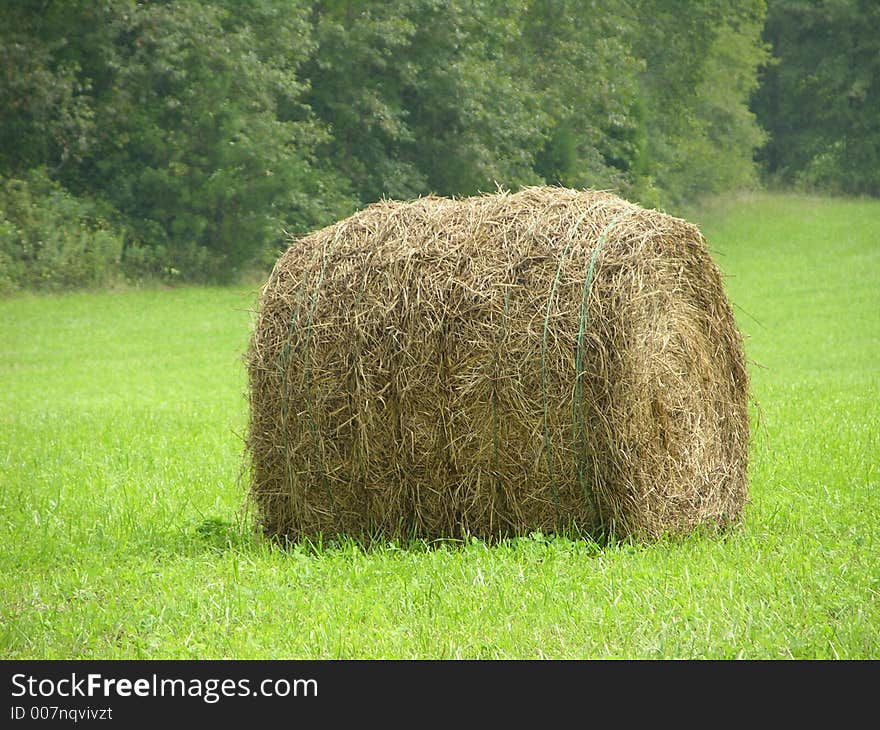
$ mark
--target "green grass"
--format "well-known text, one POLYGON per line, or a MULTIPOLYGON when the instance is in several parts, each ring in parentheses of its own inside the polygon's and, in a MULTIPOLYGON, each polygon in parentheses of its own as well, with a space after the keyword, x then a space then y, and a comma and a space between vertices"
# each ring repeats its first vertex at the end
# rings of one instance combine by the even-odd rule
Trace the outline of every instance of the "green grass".
POLYGON ((497 545, 387 546, 365 551, 353 545, 277 549, 254 537, 242 512, 242 440, 246 414, 242 357, 256 292, 237 289, 181 289, 11 298, 0 305, 0 658, 651 658, 880 658, 880 439, 880 202, 763 195, 722 199, 691 214, 711 240, 746 334, 754 389, 765 423, 752 449, 751 498, 743 526, 717 538, 699 535, 647 545, 598 546, 574 539, 534 536, 497 545))

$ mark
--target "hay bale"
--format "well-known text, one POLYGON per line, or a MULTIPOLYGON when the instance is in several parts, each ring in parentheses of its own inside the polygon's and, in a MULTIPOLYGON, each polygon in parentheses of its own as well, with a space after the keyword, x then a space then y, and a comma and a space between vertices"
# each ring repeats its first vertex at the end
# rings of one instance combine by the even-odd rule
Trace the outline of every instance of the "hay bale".
POLYGON ((684 532, 704 523, 723 525, 737 518, 747 496, 748 386, 741 337, 723 290, 722 278, 697 227, 654 210, 646 210, 608 193, 531 187, 521 192, 457 199, 430 197, 408 202, 382 201, 336 224, 294 241, 279 259, 263 291, 248 355, 251 416, 247 444, 251 457, 251 497, 265 533, 295 539, 306 536, 499 536, 568 528, 646 537, 684 532))

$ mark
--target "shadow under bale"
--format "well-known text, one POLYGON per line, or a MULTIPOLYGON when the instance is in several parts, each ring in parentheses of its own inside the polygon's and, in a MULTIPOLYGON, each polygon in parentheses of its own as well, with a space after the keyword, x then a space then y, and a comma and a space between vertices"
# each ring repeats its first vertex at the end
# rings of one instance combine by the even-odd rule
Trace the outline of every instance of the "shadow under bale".
POLYGON ((247 445, 251 461, 251 499, 264 532, 286 538, 345 535, 359 538, 505 536, 571 528, 620 536, 652 537, 736 521, 747 497, 748 383, 741 339, 718 270, 697 227, 681 219, 634 205, 608 193, 533 187, 522 191, 460 199, 430 197, 408 202, 382 201, 336 224, 292 241, 265 284, 247 357, 251 411, 247 445))

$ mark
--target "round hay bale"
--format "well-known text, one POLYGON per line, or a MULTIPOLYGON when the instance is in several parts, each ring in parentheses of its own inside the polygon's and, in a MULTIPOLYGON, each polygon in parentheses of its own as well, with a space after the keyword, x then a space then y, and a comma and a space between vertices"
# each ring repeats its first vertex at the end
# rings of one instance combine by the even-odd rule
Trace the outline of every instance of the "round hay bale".
POLYGON ((546 187, 460 199, 428 197, 409 202, 381 201, 336 224, 295 240, 277 262, 263 292, 247 358, 251 412, 247 445, 251 459, 251 495, 261 527, 269 535, 288 538, 346 535, 358 538, 500 536, 575 528, 595 533, 651 537, 735 521, 747 497, 748 383, 741 339, 718 270, 696 225, 632 204, 609 193, 546 187))

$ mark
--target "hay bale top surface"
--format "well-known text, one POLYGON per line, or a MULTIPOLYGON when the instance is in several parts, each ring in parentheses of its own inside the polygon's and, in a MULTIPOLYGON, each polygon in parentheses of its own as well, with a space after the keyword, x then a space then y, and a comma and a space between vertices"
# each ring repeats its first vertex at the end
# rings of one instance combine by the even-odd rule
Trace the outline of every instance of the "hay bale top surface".
POLYGON ((704 523, 725 524, 737 517, 746 496, 747 380, 741 343, 719 272, 696 225, 634 204, 606 192, 539 187, 460 199, 427 197, 407 202, 381 201, 335 224, 292 241, 267 282, 249 352, 252 417, 247 444, 253 457, 252 492, 266 532, 288 536, 373 533, 436 536, 519 534, 569 525, 624 534, 682 532, 704 523))
POLYGON ((371 266, 379 266, 416 256, 449 260, 472 258, 475 264, 482 262, 497 265, 499 259, 505 259, 516 265, 529 265, 529 254, 559 254, 566 245, 592 252, 603 228, 614 222, 615 240, 626 240, 631 233, 638 236, 671 234, 684 227, 700 239, 699 231, 693 224, 658 211, 645 209, 608 192, 550 187, 530 187, 516 193, 503 192, 463 198, 429 196, 410 201, 385 200, 372 204, 348 218, 304 237, 292 239, 291 249, 277 264, 282 271, 286 263, 300 267, 303 258, 329 244, 333 258, 369 253, 371 266))

